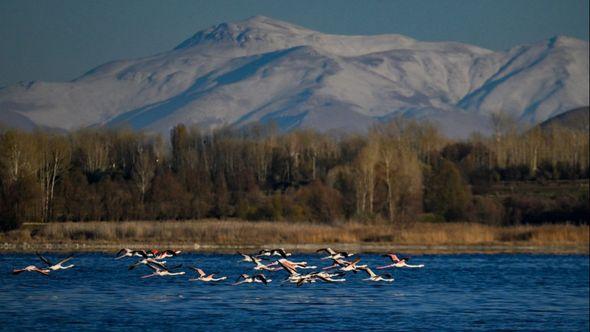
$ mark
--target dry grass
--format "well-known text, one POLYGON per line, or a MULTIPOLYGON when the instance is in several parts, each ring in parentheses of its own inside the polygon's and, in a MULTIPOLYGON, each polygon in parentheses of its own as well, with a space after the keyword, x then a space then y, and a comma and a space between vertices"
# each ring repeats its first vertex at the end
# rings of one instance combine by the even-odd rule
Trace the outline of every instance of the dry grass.
POLYGON ((470 223, 415 223, 401 227, 388 225, 366 225, 355 223, 350 223, 339 225, 326 225, 274 222, 262 222, 199 220, 196 221, 130 222, 80 222, 50 223, 46 225, 29 225, 19 230, 0 235, 0 243, 84 243, 88 244, 107 243, 166 243, 228 246, 278 244, 300 245, 305 244, 339 244, 388 243, 399 245, 439 246, 444 245, 525 245, 548 246, 589 246, 589 226, 557 225, 507 227, 496 227, 470 223))

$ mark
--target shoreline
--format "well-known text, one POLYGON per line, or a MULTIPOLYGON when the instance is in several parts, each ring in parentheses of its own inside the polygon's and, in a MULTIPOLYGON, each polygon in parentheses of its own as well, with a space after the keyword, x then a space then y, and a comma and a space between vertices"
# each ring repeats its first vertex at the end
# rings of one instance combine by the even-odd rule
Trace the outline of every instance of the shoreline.
POLYGON ((351 252, 400 252, 416 254, 427 253, 557 253, 590 254, 590 226, 565 224, 530 226, 494 226, 471 223, 430 223, 418 222, 406 224, 364 224, 351 222, 338 224, 320 224, 277 222, 254 222, 238 220, 209 220, 165 221, 85 222, 37 223, 26 224, 20 229, 6 233, 0 233, 0 253, 13 252, 56 251, 115 252, 124 247, 139 249, 158 248, 171 248, 191 252, 206 252, 233 253, 238 250, 248 252, 256 251, 262 248, 282 247, 294 252, 312 252, 323 247, 332 247, 351 252))
POLYGON ((493 244, 471 245, 401 245, 381 243, 368 243, 356 244, 352 243, 326 244, 270 244, 266 246, 252 245, 216 245, 208 244, 164 243, 101 244, 95 243, 26 243, 22 244, 8 243, 1 243, 0 248, 0 255, 11 253, 56 252, 86 252, 113 253, 124 247, 136 249, 155 248, 172 248, 192 253, 208 253, 231 254, 237 251, 254 251, 264 248, 272 248, 279 247, 299 253, 314 253, 318 248, 327 247, 335 247, 341 250, 350 251, 358 253, 374 253, 401 252, 414 255, 429 254, 563 254, 590 255, 589 247, 581 245, 568 245, 557 246, 522 244, 493 244))

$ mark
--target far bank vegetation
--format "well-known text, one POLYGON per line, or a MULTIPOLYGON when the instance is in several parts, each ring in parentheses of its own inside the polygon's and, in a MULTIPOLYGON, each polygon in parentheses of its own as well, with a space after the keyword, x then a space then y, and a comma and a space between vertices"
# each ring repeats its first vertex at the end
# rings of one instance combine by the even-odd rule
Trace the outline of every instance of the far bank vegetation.
POLYGON ((85 244, 95 248, 104 244, 109 245, 117 244, 144 247, 148 244, 160 245, 168 243, 172 245, 210 245, 216 248, 243 246, 288 245, 306 245, 371 244, 437 246, 484 246, 497 245, 503 247, 519 246, 558 247, 568 247, 577 248, 575 252, 588 252, 589 234, 589 225, 578 225, 548 224, 537 226, 525 225, 509 227, 486 225, 480 223, 448 222, 435 224, 419 222, 396 225, 397 227, 384 223, 370 225, 351 222, 336 224, 309 223, 305 222, 267 221, 249 222, 249 221, 205 219, 201 220, 171 221, 67 222, 30 225, 5 233, 0 233, 0 244, 26 244, 39 248, 46 244, 85 244))

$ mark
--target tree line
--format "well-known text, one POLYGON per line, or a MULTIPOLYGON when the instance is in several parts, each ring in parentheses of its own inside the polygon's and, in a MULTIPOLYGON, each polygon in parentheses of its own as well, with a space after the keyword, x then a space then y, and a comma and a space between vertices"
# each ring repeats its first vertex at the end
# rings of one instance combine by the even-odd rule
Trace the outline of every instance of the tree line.
MULTIPOLYGON (((513 216, 514 198, 490 199, 478 194, 495 183, 507 180, 528 181, 589 179, 588 132, 577 132, 558 127, 547 130, 535 129, 522 133, 507 126, 498 126, 492 137, 473 136, 468 140, 456 141, 445 138, 432 125, 400 120, 373 127, 366 135, 335 135, 303 130, 279 134, 272 125, 238 129, 226 128, 210 130, 178 125, 171 130, 169 138, 129 130, 85 129, 65 134, 6 130, 0 133, 0 223, 3 230, 16 228, 24 221, 151 220, 222 218, 324 222, 347 220, 380 220, 384 222, 408 222, 427 215, 437 220, 468 220, 499 223, 527 222, 526 218, 513 216)), ((572 197, 567 205, 570 212, 564 218, 576 219, 588 210, 587 198, 572 197)))

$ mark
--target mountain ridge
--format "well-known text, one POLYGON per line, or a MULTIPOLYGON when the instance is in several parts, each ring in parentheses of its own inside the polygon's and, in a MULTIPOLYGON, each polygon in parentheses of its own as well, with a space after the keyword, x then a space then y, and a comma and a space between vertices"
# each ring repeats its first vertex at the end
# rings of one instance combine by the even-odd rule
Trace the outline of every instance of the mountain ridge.
POLYGON ((475 46, 456 42, 422 42, 402 35, 343 36, 326 34, 262 16, 257 16, 243 21, 219 24, 195 33, 171 50, 143 58, 112 61, 96 67, 70 82, 27 82, 0 89, 0 114, 17 114, 40 126, 72 129, 90 126, 112 126, 129 125, 136 129, 165 132, 178 123, 196 124, 204 126, 243 125, 256 121, 275 121, 284 131, 300 127, 321 130, 364 131, 374 123, 397 116, 436 122, 446 134, 464 137, 475 131, 489 133, 488 116, 495 112, 508 112, 520 121, 523 126, 530 126, 573 108, 588 105, 588 42, 564 36, 555 37, 539 42, 516 46, 505 52, 496 52, 475 46))

